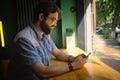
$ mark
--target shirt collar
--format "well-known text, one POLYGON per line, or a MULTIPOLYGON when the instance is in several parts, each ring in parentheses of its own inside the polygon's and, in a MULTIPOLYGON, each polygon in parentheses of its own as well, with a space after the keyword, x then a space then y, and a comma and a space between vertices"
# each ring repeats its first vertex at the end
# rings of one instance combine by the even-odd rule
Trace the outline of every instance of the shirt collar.
POLYGON ((34 24, 33 23, 30 27, 32 28, 36 35, 38 39, 39 40, 44 39, 48 39, 49 37, 50 36, 45 34, 42 36, 40 35, 34 24))

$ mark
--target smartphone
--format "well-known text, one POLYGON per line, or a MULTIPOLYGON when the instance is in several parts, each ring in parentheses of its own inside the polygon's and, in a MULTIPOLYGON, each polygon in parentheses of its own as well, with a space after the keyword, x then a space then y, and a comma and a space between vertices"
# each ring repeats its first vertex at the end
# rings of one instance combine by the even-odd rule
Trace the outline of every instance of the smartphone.
POLYGON ((82 57, 84 58, 88 58, 91 53, 90 53, 86 55, 83 54, 82 57))
POLYGON ((90 57, 88 56, 92 54, 90 53, 85 57, 90 57))

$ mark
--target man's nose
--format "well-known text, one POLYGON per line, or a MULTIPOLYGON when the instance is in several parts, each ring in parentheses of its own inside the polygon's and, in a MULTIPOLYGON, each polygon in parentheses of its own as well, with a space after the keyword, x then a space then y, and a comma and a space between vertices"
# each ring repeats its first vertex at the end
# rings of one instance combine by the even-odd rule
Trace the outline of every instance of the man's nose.
POLYGON ((54 26, 57 26, 57 23, 55 21, 54 26))
POLYGON ((56 26, 57 24, 57 22, 55 22, 51 24, 53 25, 51 26, 56 26))

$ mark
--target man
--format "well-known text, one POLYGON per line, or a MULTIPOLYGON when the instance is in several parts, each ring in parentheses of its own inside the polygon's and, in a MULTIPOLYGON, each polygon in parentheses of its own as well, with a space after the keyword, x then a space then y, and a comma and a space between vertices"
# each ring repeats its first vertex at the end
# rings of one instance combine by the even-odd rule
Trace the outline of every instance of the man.
POLYGON ((50 34, 52 30, 56 25, 61 15, 61 12, 57 5, 51 2, 41 2, 36 8, 34 11, 33 20, 33 24, 27 27, 21 31, 17 34, 14 40, 15 48, 13 49, 17 51, 13 52, 15 53, 12 58, 10 62, 8 70, 8 74, 7 79, 12 80, 45 80, 51 77, 55 76, 68 72, 79 69, 86 63, 87 58, 86 56, 84 54, 76 56, 76 57, 71 56, 62 52, 56 47, 49 34, 50 34), (57 60, 68 61, 69 63, 70 64, 65 64, 50 66, 49 64, 51 56, 51 54, 55 56, 57 60), (82 58, 85 57, 86 57, 86 58, 82 58))

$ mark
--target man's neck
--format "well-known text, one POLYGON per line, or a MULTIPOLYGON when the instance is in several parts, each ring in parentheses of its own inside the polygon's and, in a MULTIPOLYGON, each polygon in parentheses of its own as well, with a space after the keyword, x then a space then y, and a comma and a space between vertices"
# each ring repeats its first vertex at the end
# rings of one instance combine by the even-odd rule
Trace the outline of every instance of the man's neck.
POLYGON ((44 34, 44 33, 38 23, 36 23, 34 24, 36 28, 42 37, 44 34))

